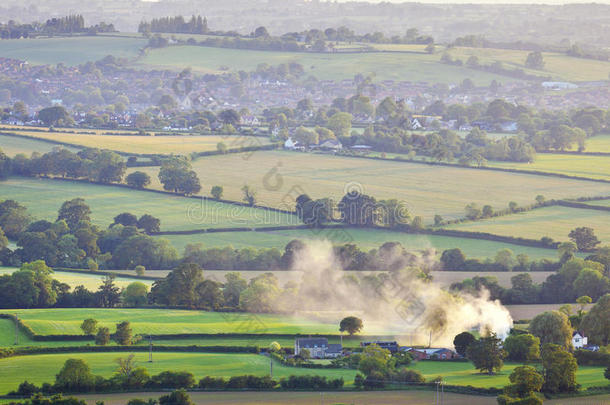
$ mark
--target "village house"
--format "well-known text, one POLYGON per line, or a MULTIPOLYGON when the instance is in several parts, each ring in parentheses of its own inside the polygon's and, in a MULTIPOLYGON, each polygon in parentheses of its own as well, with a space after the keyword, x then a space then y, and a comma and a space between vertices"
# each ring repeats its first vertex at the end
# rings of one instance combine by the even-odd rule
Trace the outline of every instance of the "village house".
POLYGON ((581 349, 587 346, 588 344, 588 338, 581 333, 577 331, 576 330, 573 334, 572 340, 572 344, 575 349, 581 349))
POLYGON ((324 358, 335 358, 342 355, 342 344, 329 344, 327 338, 297 338, 295 341, 295 345, 294 352, 295 356, 299 356, 304 348, 308 351, 311 358, 323 359, 324 358))

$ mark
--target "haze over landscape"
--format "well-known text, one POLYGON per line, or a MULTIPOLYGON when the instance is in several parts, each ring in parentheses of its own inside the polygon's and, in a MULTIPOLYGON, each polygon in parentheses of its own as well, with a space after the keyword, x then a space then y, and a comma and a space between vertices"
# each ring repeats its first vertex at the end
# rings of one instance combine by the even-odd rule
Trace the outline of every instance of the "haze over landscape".
POLYGON ((6 0, 0 4, 0 404, 41 405, 349 404, 537 404, 610 403, 610 2, 446 1, 409 2, 276 0, 129 0, 6 0))

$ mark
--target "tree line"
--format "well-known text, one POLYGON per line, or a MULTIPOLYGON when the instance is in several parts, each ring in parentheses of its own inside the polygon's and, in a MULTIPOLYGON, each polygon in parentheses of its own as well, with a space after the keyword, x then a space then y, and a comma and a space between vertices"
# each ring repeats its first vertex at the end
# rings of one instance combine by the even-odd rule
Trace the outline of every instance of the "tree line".
POLYGON ((208 33, 208 27, 207 18, 203 17, 200 15, 192 15, 191 19, 187 22, 183 16, 153 18, 150 22, 146 21, 139 22, 138 32, 143 33, 148 33, 152 32, 159 33, 179 33, 202 34, 208 33))

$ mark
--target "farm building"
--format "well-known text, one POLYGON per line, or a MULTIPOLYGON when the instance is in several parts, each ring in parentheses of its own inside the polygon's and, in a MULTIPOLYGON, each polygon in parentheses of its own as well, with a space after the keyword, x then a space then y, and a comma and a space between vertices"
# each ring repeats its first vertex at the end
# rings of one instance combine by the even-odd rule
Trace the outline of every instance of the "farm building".
POLYGON ((462 357, 455 352, 449 349, 443 348, 429 348, 425 349, 407 348, 400 348, 403 350, 411 354, 415 360, 435 359, 444 360, 448 360, 458 358, 462 357))
POLYGON ((375 344, 381 348, 389 350, 392 354, 398 351, 399 347, 396 341, 368 341, 366 342, 361 342, 361 347, 365 347, 371 345, 371 344, 375 344))

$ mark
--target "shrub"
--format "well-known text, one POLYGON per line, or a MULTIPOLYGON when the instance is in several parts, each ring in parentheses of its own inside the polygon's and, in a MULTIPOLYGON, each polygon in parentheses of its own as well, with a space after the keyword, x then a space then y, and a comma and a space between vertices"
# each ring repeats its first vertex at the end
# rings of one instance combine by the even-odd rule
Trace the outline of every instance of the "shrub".
POLYGON ((152 377, 149 384, 151 387, 164 388, 190 388, 195 386, 195 379, 193 374, 189 372, 180 372, 166 371, 152 377))
POLYGON ((227 385, 227 381, 224 378, 220 377, 217 378, 208 376, 203 378, 199 381, 199 388, 206 389, 225 389, 227 385))

